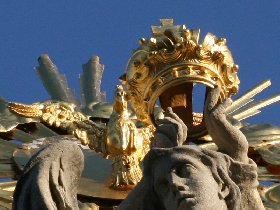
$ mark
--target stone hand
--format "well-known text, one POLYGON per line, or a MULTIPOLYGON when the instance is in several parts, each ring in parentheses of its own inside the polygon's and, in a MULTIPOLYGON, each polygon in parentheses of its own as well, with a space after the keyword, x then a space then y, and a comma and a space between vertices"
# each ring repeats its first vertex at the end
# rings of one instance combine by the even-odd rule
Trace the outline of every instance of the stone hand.
POLYGON ((152 147, 164 147, 166 148, 171 147, 180 146, 183 144, 187 137, 187 127, 179 117, 174 113, 170 107, 165 111, 165 117, 162 119, 158 120, 157 125, 158 123, 154 137, 151 144, 152 147))

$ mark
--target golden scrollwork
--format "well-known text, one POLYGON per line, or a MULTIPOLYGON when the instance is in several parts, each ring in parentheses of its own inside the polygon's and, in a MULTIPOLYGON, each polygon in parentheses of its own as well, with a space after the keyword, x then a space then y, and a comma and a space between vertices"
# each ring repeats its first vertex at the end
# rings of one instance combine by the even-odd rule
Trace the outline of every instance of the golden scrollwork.
POLYGON ((21 116, 38 119, 37 121, 46 123, 49 126, 53 126, 61 129, 65 131, 69 134, 73 135, 79 139, 83 145, 87 145, 98 152, 106 153, 106 149, 103 144, 106 133, 106 128, 104 125, 93 122, 88 117, 77 111, 75 111, 75 105, 65 102, 48 101, 40 103, 39 102, 29 105, 13 102, 8 102, 8 108, 13 112, 21 116))
MULTIPOLYGON (((205 132, 205 122, 203 114, 195 111, 192 106, 193 92, 194 85, 198 83, 203 84, 206 88, 206 94, 212 86, 218 85, 222 88, 220 100, 224 100, 237 92, 239 88, 238 69, 226 44, 226 39, 217 37, 209 33, 199 42, 200 29, 190 29, 184 25, 174 25, 172 19, 161 19, 161 26, 152 26, 152 36, 148 39, 141 38, 139 42, 140 46, 135 50, 128 63, 125 74, 119 78, 125 86, 116 86, 113 105, 100 99, 105 95, 100 90, 97 97, 92 99, 91 95, 96 89, 100 89, 96 81, 101 81, 101 76, 104 68, 95 56, 86 64, 84 74, 81 80, 83 96, 88 95, 88 99, 78 111, 73 103, 76 103, 74 99, 69 103, 61 101, 48 101, 29 105, 12 102, 8 103, 0 99, 0 158, 0 178, 15 178, 17 174, 16 168, 21 168, 37 150, 36 146, 42 147, 57 140, 57 135, 64 134, 74 135, 82 144, 110 159, 105 161, 98 155, 90 153, 88 148, 83 147, 85 158, 85 175, 81 180, 81 188, 80 195, 94 198, 111 199, 122 199, 126 197, 128 190, 134 187, 142 177, 140 162, 150 149, 149 145, 155 130, 155 119, 163 118, 165 109, 170 105, 176 113, 188 127, 188 139, 201 147, 217 151, 217 145, 211 141, 212 137, 205 132), (20 145, 4 140, 17 139, 24 143, 20 145), (93 76, 87 86, 85 80, 89 74, 93 76), (103 169, 102 180, 91 174, 100 176, 103 169), (87 169, 90 164, 95 164, 93 168, 87 169), (177 107, 184 108, 176 112, 177 107), (122 190, 117 192, 111 189, 122 190), (54 134, 55 138, 50 140, 54 134), (94 86, 94 91, 90 90, 94 86)), ((248 124, 241 121, 261 112, 261 108, 280 101, 280 94, 257 101, 254 97, 272 84, 269 80, 265 80, 237 98, 233 102, 226 110, 227 120, 242 131, 246 137, 250 146, 249 155, 258 165, 258 178, 260 182, 259 191, 266 207, 270 209, 278 209, 280 204, 280 187, 279 183, 280 167, 280 128, 267 124, 248 124)), ((11 209, 16 181, 0 184, 0 207, 11 209)), ((43 69, 53 71, 54 67, 47 55, 42 55, 40 60, 51 64, 43 69)), ((54 75, 58 83, 64 83, 60 76, 54 75)), ((55 88, 59 91, 69 88, 62 85, 55 88)), ((73 98, 66 93, 67 97, 60 97, 60 99, 73 98)))
POLYGON ((67 103, 50 101, 28 105, 12 102, 8 103, 9 110, 21 116, 32 118, 36 118, 38 121, 46 123, 49 126, 54 126, 62 129, 68 133, 73 135, 80 140, 83 145, 87 145, 92 149, 103 154, 105 158, 109 157, 113 158, 112 183, 112 187, 116 189, 127 190, 127 186, 133 187, 135 185, 140 181, 142 174, 139 164, 149 150, 150 139, 153 135, 154 130, 153 126, 142 127, 138 128, 133 120, 131 120, 129 114, 127 106, 128 101, 128 97, 122 86, 117 86, 114 99, 113 110, 107 125, 102 124, 91 121, 87 116, 75 110, 74 105, 67 103))
POLYGON ((139 164, 149 150, 150 140, 153 134, 153 126, 150 126, 141 128, 137 128, 134 121, 130 119, 128 109, 128 101, 129 97, 125 91, 124 91, 122 86, 118 85, 116 88, 113 106, 113 111, 110 117, 107 127, 107 133, 106 144, 108 152, 113 158, 112 181, 112 188, 120 190, 126 190, 134 186, 139 182, 142 177, 142 172, 139 164))
POLYGON ((149 145, 152 134, 153 128, 152 126, 137 128, 134 121, 130 119, 128 110, 127 105, 128 100, 128 96, 121 85, 118 85, 115 92, 114 102, 113 107, 114 107, 107 126, 107 145, 109 154, 114 154, 116 155, 125 154, 129 155, 133 153, 137 153, 140 160, 143 158, 147 151, 142 152, 142 150, 146 150, 148 149, 142 146, 149 145))
POLYGON ((138 119, 148 124, 152 124, 154 120, 153 116, 155 104, 157 100, 163 92, 173 87, 186 83, 200 83, 210 87, 218 84, 222 87, 221 100, 223 100, 238 92, 239 86, 239 80, 237 74, 238 67, 234 62, 231 53, 226 44, 226 39, 217 37, 209 32, 201 43, 199 41, 199 29, 189 29, 184 25, 174 25, 172 19, 161 19, 162 26, 152 26, 152 37, 147 40, 143 38, 139 40, 140 46, 134 52, 128 63, 125 74, 120 79, 126 85, 127 91, 131 96, 131 102, 137 115, 138 119))

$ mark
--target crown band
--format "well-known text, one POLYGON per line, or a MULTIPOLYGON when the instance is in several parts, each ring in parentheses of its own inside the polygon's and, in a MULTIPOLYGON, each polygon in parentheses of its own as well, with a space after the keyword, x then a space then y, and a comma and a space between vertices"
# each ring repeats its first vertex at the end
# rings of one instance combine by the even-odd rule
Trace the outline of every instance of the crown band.
MULTIPOLYGON (((139 120, 151 125, 154 120, 154 108, 156 101, 163 93, 169 89, 185 83, 198 83, 203 84, 212 89, 216 85, 220 85, 222 89, 220 99, 222 101, 234 94, 239 90, 239 80, 237 74, 238 67, 234 62, 230 52, 226 45, 226 39, 218 38, 212 34, 208 33, 200 44, 198 41, 199 37, 199 30, 195 29, 193 30, 187 29, 186 25, 175 26, 172 19, 163 19, 161 27, 152 26, 153 34, 149 40, 142 38, 139 47, 134 53, 130 59, 127 66, 125 78, 123 79, 128 92, 131 96, 131 103, 139 120)), ((192 127, 198 126, 199 119, 188 124, 189 132, 193 136, 197 135, 191 132, 192 127)), ((189 95, 186 100, 191 101, 189 95)))

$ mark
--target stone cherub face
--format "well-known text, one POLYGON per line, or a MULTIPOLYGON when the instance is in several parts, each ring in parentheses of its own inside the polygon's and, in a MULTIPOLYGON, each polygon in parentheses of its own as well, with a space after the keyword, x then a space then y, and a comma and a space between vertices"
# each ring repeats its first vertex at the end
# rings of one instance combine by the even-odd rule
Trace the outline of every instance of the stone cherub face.
POLYGON ((182 147, 182 149, 187 150, 184 152, 189 152, 189 155, 184 155, 180 152, 176 152, 173 148, 172 153, 168 150, 165 151, 161 149, 155 152, 163 153, 158 156, 157 164, 153 165, 151 178, 153 179, 152 186, 157 198, 161 201, 162 205, 166 210, 170 209, 175 210, 190 209, 201 210, 206 208, 209 209, 228 209, 224 198, 229 194, 228 188, 224 188, 219 179, 214 178, 211 165, 205 165, 204 161, 209 162, 209 160, 202 160, 199 153, 196 149, 182 147))

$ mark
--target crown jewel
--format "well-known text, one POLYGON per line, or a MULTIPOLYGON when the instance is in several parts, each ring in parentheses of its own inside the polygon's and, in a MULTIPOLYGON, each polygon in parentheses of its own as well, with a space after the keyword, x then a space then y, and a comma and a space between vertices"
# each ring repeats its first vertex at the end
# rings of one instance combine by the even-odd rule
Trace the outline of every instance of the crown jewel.
MULTIPOLYGON (((139 42, 140 46, 134 52, 128 63, 124 80, 128 93, 132 96, 131 101, 134 108, 139 119, 149 124, 153 122, 154 105, 159 97, 161 103, 170 104, 170 99, 165 99, 166 92, 180 89, 180 85, 191 91, 186 91, 190 95, 193 84, 200 83, 211 88, 219 84, 222 88, 220 99, 224 100, 237 92, 239 87, 239 80, 237 74, 238 67, 234 62, 231 53, 226 45, 226 39, 217 37, 209 32, 200 44, 199 39, 200 29, 189 29, 184 25, 173 25, 173 19, 161 19, 162 26, 152 26, 152 37, 148 39, 141 38, 139 42)), ((193 120, 187 123, 189 129, 200 124, 196 118, 197 114, 191 111, 193 120)), ((189 101, 191 96, 188 96, 184 107, 189 101)), ((203 125, 203 119, 199 120, 203 125)))

